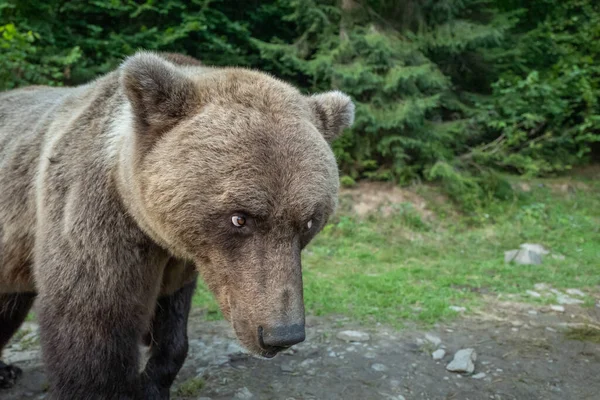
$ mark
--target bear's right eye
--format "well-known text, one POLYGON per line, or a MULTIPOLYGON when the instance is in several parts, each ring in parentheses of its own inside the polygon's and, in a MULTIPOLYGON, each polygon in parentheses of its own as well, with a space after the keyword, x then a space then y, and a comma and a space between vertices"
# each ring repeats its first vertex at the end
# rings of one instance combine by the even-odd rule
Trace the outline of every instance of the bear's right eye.
POLYGON ((232 224, 237 227, 243 227, 246 223, 247 222, 245 217, 243 216, 237 215, 233 215, 231 218, 232 224))

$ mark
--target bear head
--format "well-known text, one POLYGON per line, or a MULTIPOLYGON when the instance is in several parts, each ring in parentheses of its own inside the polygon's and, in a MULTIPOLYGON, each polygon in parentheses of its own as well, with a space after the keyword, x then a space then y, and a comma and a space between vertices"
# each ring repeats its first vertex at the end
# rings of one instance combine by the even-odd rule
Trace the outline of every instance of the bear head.
POLYGON ((141 52, 126 60, 120 70, 120 86, 124 95, 122 124, 129 124, 128 140, 121 154, 122 163, 127 164, 126 180, 132 194, 136 220, 151 237, 177 257, 193 261, 216 298, 225 317, 230 320, 241 343, 251 351, 266 357, 274 356, 278 351, 304 340, 304 310, 300 252, 322 228, 336 207, 339 184, 338 168, 330 146, 331 141, 353 122, 354 106, 349 97, 337 90, 307 97, 293 87, 264 73, 245 69, 176 65, 153 53, 141 52))

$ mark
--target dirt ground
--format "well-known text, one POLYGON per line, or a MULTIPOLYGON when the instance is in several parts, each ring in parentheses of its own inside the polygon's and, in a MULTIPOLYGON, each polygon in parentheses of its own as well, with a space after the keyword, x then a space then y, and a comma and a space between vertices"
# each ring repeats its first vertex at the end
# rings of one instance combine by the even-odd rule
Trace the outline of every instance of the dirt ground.
MULTIPOLYGON (((426 331, 410 326, 399 330, 379 325, 359 326, 344 318, 308 318, 307 323, 307 341, 270 360, 262 360, 245 354, 235 340, 231 330, 225 321, 206 322, 199 313, 192 315, 189 329, 190 353, 172 391, 174 399, 397 399, 535 399, 578 400, 599 398, 600 346, 595 328, 579 328, 599 325, 600 307, 582 308, 578 305, 566 306, 564 312, 552 310, 548 307, 490 299, 485 311, 470 313, 449 323, 437 325, 426 331), (457 350, 471 348, 477 352, 474 372, 469 375, 445 370, 457 350), (362 333, 361 341, 351 342, 340 339, 340 332, 350 329, 362 333), (439 362, 433 359, 431 353, 440 347, 447 353, 439 362), (577 340, 570 338, 576 331, 577 340)), ((5 361, 12 362, 23 368, 24 374, 15 388, 0 392, 0 399, 11 400, 45 397, 47 385, 41 364, 36 325, 29 322, 5 352, 5 361)))

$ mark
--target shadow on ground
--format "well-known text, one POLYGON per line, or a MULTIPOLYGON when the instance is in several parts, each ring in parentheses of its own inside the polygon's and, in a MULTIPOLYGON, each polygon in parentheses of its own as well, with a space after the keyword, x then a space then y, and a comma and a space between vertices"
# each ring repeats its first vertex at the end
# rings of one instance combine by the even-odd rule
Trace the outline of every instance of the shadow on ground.
MULTIPOLYGON (((481 313, 424 331, 408 328, 399 331, 383 326, 360 327, 343 318, 308 318, 308 340, 272 360, 257 359, 244 353, 235 340, 227 323, 223 321, 206 322, 200 314, 192 315, 189 331, 190 353, 173 390, 172 399, 389 399, 595 399, 600 391, 600 343, 592 328, 591 336, 583 334, 590 321, 598 319, 598 308, 566 307, 565 312, 557 312, 541 306, 499 303, 494 305, 494 313, 481 313), (446 368, 456 351, 470 347, 476 351, 475 369, 472 374, 449 372, 446 368), (339 333, 346 330, 360 331, 352 340, 339 333), (446 354, 439 360, 434 360, 431 353, 439 349, 436 355, 446 354), (573 333, 583 332, 580 337, 573 333)), ((15 388, 0 392, 1 399, 45 398, 47 385, 42 368, 35 324, 28 323, 6 351, 5 358, 24 368, 24 375, 15 388)))

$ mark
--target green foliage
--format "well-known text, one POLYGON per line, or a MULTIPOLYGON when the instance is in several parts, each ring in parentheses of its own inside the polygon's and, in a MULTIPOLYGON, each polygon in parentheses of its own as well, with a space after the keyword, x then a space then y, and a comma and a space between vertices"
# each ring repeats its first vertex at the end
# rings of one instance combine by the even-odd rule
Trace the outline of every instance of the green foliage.
POLYGON ((347 186, 362 178, 408 183, 425 179, 438 181, 456 201, 472 212, 491 199, 511 197, 510 191, 494 171, 508 171, 534 176, 550 175, 589 161, 600 138, 600 105, 596 96, 600 91, 600 3, 594 0, 544 0, 533 2, 525 0, 409 0, 400 2, 388 0, 277 0, 233 2, 226 0, 96 0, 89 2, 70 0, 0 0, 0 90, 31 84, 70 85, 85 82, 116 67, 128 55, 140 48, 187 53, 211 65, 236 65, 262 69, 299 86, 305 93, 338 88, 350 94, 356 103, 356 124, 332 144, 347 186))

